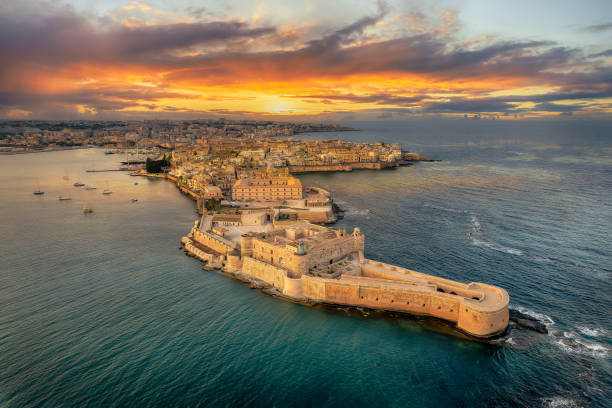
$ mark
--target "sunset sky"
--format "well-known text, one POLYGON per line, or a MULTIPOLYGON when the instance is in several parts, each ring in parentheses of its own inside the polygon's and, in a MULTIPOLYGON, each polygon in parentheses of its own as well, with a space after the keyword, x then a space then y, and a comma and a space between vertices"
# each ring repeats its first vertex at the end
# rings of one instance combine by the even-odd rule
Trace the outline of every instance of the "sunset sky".
POLYGON ((437 1, 366 1, 356 0, 250 1, 142 0, 62 1, 0 0, 0 119, 184 119, 212 117, 302 120, 400 119, 445 116, 516 119, 537 117, 612 118, 612 1, 497 1, 475 0, 437 1))

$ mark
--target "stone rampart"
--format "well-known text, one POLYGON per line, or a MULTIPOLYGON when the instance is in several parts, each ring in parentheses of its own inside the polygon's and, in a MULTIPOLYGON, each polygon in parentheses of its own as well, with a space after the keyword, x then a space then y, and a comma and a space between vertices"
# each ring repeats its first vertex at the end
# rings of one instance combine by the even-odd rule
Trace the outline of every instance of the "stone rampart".
POLYGON ((421 274, 416 280, 400 279, 392 274, 371 270, 370 276, 354 276, 342 275, 340 279, 329 279, 306 275, 302 276, 302 294, 305 298, 326 303, 359 306, 433 316, 455 323, 458 328, 472 335, 486 337, 504 331, 508 324, 508 308, 509 298, 505 290, 493 286, 474 283, 467 285, 443 279, 439 280, 448 287, 467 286, 466 295, 476 294, 480 296, 478 299, 466 298, 458 294, 442 291, 436 282, 437 277, 421 274))
POLYGON ((193 239, 198 242, 222 254, 226 254, 232 252, 236 249, 236 244, 222 237, 212 234, 195 229, 193 231, 193 239))
POLYGON ((242 274, 248 276, 255 278, 275 287, 282 292, 284 291, 285 283, 286 271, 273 265, 267 263, 250 257, 244 257, 242 260, 242 274))

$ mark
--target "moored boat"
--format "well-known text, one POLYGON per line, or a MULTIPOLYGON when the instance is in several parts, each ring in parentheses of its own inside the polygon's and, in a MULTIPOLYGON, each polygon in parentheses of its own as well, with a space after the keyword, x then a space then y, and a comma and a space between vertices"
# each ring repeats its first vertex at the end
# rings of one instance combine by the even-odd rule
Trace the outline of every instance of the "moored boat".
POLYGON ((74 183, 73 186, 76 187, 81 187, 85 186, 85 184, 78 181, 74 183))

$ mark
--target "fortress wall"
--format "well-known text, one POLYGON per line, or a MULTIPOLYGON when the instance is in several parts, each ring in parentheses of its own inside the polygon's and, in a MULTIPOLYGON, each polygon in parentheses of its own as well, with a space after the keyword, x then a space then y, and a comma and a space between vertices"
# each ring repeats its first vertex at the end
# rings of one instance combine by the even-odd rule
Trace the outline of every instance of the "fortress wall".
POLYGON ((477 335, 484 336, 505 330, 509 321, 509 312, 508 308, 509 302, 509 298, 508 294, 504 289, 484 284, 471 284, 471 286, 482 286, 487 296, 482 302, 474 302, 465 298, 460 306, 460 312, 457 326, 467 332, 477 335))
POLYGON ((297 214, 298 220, 304 220, 313 223, 324 223, 332 221, 335 219, 331 210, 326 211, 296 211, 295 213, 297 214))
POLYGON ((362 263, 361 268, 362 276, 367 277, 382 279, 401 281, 412 282, 416 283, 419 282, 426 283, 426 281, 419 278, 414 278, 400 270, 394 270, 386 268, 380 267, 374 267, 368 263, 362 263))
POLYGON ((350 165, 352 169, 370 169, 379 170, 385 168, 390 168, 397 167, 400 165, 396 162, 357 162, 355 163, 351 163, 350 165))
MULTIPOLYGON (((242 274, 244 275, 253 277, 271 285, 284 292, 286 272, 283 270, 274 266, 250 257, 244 257, 242 260, 242 274)), ((291 290, 295 290, 293 287, 291 290)))
POLYGON ((249 236, 242 236, 240 239, 240 250, 241 254, 243 257, 248 256, 252 256, 253 252, 253 246, 252 244, 253 238, 249 236))
POLYGON ((478 289, 477 285, 468 285, 442 278, 425 274, 407 269, 367 259, 362 262, 362 275, 368 277, 401 281, 402 280, 418 282, 425 284, 429 283, 433 287, 437 287, 444 290, 444 292, 448 293, 452 292, 457 295, 468 298, 476 297, 482 300, 483 296, 483 291, 478 289))
MULTIPOLYGON (((269 242, 250 239, 250 253, 252 257, 260 260, 291 269, 291 265, 295 262, 295 249, 293 248, 281 247, 269 242)), ((248 252, 244 253, 248 255, 248 252)), ((245 245, 247 241, 245 240, 245 245)))
POLYGON ((302 275, 301 279, 302 281, 302 286, 303 296, 310 299, 314 300, 325 301, 325 283, 323 279, 317 278, 307 275, 302 275))
POLYGON ((284 286, 283 293, 287 296, 300 299, 304 297, 302 287, 302 278, 292 278, 285 275, 284 278, 284 286))
POLYGON ((191 254, 198 259, 202 261, 206 261, 210 266, 216 266, 220 265, 221 261, 220 257, 211 253, 207 253, 194 246, 188 241, 187 242, 183 242, 186 250, 191 254))
POLYGON ((198 230, 194 230, 193 236, 194 240, 218 252, 225 254, 234 251, 234 247, 224 242, 225 241, 221 237, 217 237, 211 234, 206 233, 198 230))
POLYGON ((347 283, 343 283, 339 280, 334 282, 326 281, 324 286, 325 288, 325 301, 330 303, 351 304, 355 304, 359 297, 359 291, 360 289, 358 285, 347 283))
MULTIPOLYGON (((455 296, 433 291, 417 286, 408 286, 371 284, 366 281, 362 283, 356 282, 343 282, 343 279, 337 280, 320 278, 304 275, 302 279, 303 296, 310 299, 333 304, 343 304, 368 307, 378 309, 395 310, 415 314, 431 315, 452 322, 458 322, 461 308, 461 299, 455 296)), ((470 327, 465 330, 471 332, 470 327)), ((352 277, 351 280, 360 279, 352 277)))
POLYGON ((242 270, 242 261, 239 255, 234 255, 228 254, 227 257, 227 261, 226 265, 228 270, 234 272, 238 272, 242 270))
POLYGON ((317 265, 328 264, 330 260, 335 260, 356 251, 363 251, 363 241, 360 236, 356 238, 350 234, 327 241, 322 245, 309 248, 306 248, 308 257, 307 268, 317 265))
POLYGON ((507 307, 496 311, 487 311, 479 310, 466 302, 464 302, 460 307, 459 317, 457 327, 469 333, 479 336, 485 336, 505 330, 509 321, 509 312, 507 307))

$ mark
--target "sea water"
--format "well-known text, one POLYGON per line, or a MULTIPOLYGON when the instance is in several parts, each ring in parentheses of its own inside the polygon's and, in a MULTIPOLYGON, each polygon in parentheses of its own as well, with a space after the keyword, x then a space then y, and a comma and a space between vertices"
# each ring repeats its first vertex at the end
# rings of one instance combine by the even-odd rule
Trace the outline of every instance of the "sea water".
POLYGON ((360 228, 366 237, 366 257, 463 282, 486 282, 508 289, 512 306, 546 323, 550 334, 525 333, 496 345, 476 343, 426 329, 419 321, 327 311, 290 303, 261 293, 223 275, 201 270, 201 264, 177 248, 197 217, 194 204, 167 181, 127 176, 124 172, 85 173, 87 169, 117 169, 120 157, 92 149, 0 156, 0 407, 71 406, 430 406, 608 406, 612 400, 612 205, 612 126, 606 122, 441 120, 429 121, 347 123, 360 131, 299 135, 307 139, 322 138, 394 143, 442 162, 422 162, 392 170, 302 175, 302 183, 327 188, 346 213, 334 228, 360 228), (98 186, 95 191, 71 186, 75 180, 98 186), (83 205, 94 209, 94 214, 83 215, 83 205), (59 195, 72 197, 72 201, 57 201, 59 195), (33 196, 39 185, 45 195, 33 196), (101 194, 108 187, 114 194, 101 194))

